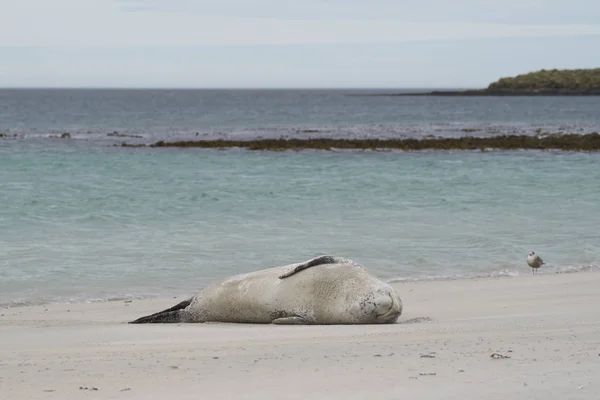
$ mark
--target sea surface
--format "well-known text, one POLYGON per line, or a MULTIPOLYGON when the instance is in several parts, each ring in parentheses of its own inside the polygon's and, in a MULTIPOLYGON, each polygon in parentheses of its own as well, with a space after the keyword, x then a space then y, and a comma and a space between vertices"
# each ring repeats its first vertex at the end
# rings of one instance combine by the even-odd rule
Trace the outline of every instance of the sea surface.
POLYGON ((112 144, 178 139, 286 137, 407 137, 555 133, 584 133, 600 131, 600 97, 491 98, 357 97, 347 95, 367 91, 227 90, 0 90, 0 191, 0 306, 12 306, 53 302, 92 301, 192 294, 219 277, 302 261, 321 254, 336 254, 361 262, 385 281, 531 275, 524 258, 533 249, 548 263, 540 273, 583 272, 600 268, 600 154, 555 151, 426 151, 422 152, 330 151, 265 152, 236 149, 222 150, 162 148, 123 148, 112 144), (52 138, 68 132, 72 139, 52 138))

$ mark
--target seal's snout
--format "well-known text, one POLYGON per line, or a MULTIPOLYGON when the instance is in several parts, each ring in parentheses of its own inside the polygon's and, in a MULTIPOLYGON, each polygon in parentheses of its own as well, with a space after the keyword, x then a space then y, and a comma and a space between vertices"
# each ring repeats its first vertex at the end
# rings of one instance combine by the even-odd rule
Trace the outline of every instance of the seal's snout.
POLYGON ((383 323, 392 323, 396 321, 402 312, 402 303, 399 297, 393 293, 389 293, 388 297, 383 299, 377 303, 377 321, 383 323))

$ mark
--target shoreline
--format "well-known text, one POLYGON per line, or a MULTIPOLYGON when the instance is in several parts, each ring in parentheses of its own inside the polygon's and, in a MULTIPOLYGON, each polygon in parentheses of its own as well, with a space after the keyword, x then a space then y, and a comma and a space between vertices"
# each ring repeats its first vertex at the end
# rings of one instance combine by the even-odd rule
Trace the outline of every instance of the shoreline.
POLYGON ((125 322, 173 305, 179 298, 88 304, 40 306, 1 310, 0 327, 0 399, 54 399, 91 397, 98 399, 199 398, 291 399, 316 398, 362 399, 376 392, 378 397, 389 399, 401 396, 425 399, 444 399, 449 397, 501 399, 527 397, 554 399, 595 399, 599 390, 600 357, 597 336, 600 325, 599 292, 600 270, 583 274, 528 275, 518 279, 486 279, 451 281, 394 283, 405 305, 399 323, 390 325, 286 326, 243 324, 166 324, 132 325, 125 322))
MULTIPOLYGON (((142 301, 165 300, 171 298, 179 298, 183 299, 195 293, 183 293, 179 292, 173 292, 170 296, 162 295, 157 296, 149 295, 116 295, 112 297, 103 298, 75 299, 69 301, 57 300, 43 300, 39 301, 31 300, 24 300, 13 303, 0 303, 0 310, 4 310, 19 309, 31 307, 41 307, 65 305, 101 304, 106 303, 130 303, 134 301, 142 301)), ((417 284, 423 282, 452 282, 507 279, 516 279, 526 278, 532 275, 528 267, 521 272, 505 271, 496 271, 489 274, 467 275, 440 275, 416 277, 412 278, 400 277, 385 279, 382 280, 390 285, 403 284, 417 284)), ((577 267, 570 267, 565 269, 540 271, 537 272, 536 276, 548 276, 600 272, 600 267, 592 265, 577 267)), ((201 286, 197 291, 202 290, 201 286)))

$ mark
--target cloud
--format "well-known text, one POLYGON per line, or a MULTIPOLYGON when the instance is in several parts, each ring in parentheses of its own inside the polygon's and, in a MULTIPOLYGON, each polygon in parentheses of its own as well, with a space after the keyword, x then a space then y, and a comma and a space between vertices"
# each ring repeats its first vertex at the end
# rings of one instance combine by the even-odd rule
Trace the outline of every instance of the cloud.
POLYGON ((546 68, 586 68, 600 65, 600 54, 585 50, 600 47, 600 36, 545 38, 503 38, 436 41, 393 44, 291 45, 269 46, 194 46, 73 48, 0 48, 3 55, 3 66, 0 70, 0 86, 111 87, 315 87, 481 87, 500 77, 546 68))
MULTIPOLYGON (((329 44, 354 43, 397 43, 419 40, 443 40, 463 38, 526 37, 546 36, 587 35, 600 33, 600 25, 559 25, 509 24, 474 22, 467 23, 447 22, 399 22, 394 20, 322 19, 305 19, 285 20, 262 17, 220 16, 160 11, 152 7, 168 2, 120 1, 121 9, 116 8, 113 3, 99 0, 59 0, 52 2, 37 0, 22 0, 12 3, 4 10, 0 25, 0 46, 124 46, 229 45, 329 44)), ((190 2, 180 0, 176 6, 196 7, 190 2)), ((262 10, 273 0, 261 0, 262 10)), ((311 4, 317 4, 316 0, 307 0, 311 4)), ((230 0, 224 4, 233 5, 234 1, 230 0)), ((336 4, 339 0, 329 0, 336 4)), ((242 12, 236 8, 235 14, 242 12)))
POLYGON ((464 0, 305 0, 299 1, 269 0, 19 0, 3 2, 0 18, 0 86, 194 86, 198 87, 265 86, 426 86, 485 83, 501 74, 512 74, 539 68, 592 66, 600 64, 599 56, 590 49, 598 48, 600 35, 600 2, 585 0, 464 0))
POLYGON ((146 6, 150 10, 189 13, 207 16, 217 16, 251 18, 269 18, 289 20, 300 19, 352 20, 381 19, 405 22, 487 22, 515 24, 597 24, 600 19, 600 4, 595 0, 528 0, 375 0, 368 1, 350 0, 309 0, 297 1, 273 0, 218 0, 115 0, 118 7, 133 3, 146 6))

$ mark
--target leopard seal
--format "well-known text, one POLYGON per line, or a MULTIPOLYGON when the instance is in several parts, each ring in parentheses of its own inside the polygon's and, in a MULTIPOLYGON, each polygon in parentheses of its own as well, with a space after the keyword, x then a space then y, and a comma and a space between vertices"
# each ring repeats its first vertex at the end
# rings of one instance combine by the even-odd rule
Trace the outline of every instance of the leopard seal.
POLYGON ((203 289, 196 295, 168 309, 128 322, 133 324, 152 323, 193 323, 216 322, 279 324, 291 325, 370 324, 389 324, 397 321, 402 312, 402 301, 391 286, 373 276, 361 265, 351 260, 335 256, 325 255, 304 262, 269 268, 226 278, 213 283, 203 289))

